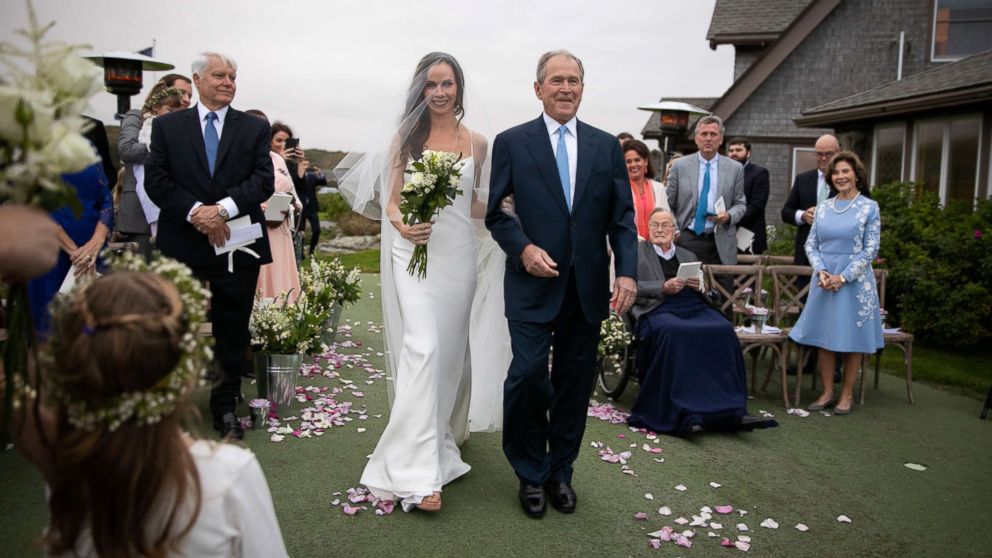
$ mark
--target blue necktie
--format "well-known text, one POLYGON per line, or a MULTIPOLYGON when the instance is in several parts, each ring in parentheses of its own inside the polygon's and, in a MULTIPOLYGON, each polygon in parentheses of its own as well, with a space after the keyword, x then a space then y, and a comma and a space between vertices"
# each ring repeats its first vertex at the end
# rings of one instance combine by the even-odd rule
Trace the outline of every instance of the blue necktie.
POLYGON ((708 207, 708 199, 710 187, 710 167, 711 163, 707 161, 703 181, 703 186, 697 204, 693 229, 695 234, 700 235, 705 231, 706 219, 706 215, 708 207))
POLYGON ((556 158, 557 166, 563 189, 566 205, 570 212, 571 208, 569 161, 565 140, 565 136, 567 129, 564 125, 558 129, 559 141, 558 139, 556 158))
POLYGON ((214 174, 215 165, 219 142, 217 131, 214 123, 218 118, 215 112, 209 112, 206 116, 207 121, 205 126, 204 135, 204 141, 207 158, 211 176, 214 174))

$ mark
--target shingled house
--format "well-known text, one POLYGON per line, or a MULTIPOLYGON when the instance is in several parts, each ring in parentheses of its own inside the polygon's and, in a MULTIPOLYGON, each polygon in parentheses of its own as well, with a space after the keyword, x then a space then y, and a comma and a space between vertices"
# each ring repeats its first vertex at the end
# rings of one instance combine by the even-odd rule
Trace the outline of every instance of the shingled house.
MULTIPOLYGON (((836 132, 843 146, 856 150, 864 159, 875 184, 899 179, 923 181, 946 200, 991 195, 992 154, 992 54, 992 4, 992 0, 717 0, 707 37, 711 46, 732 45, 735 50, 734 84, 719 98, 687 100, 724 118, 728 138, 739 135, 752 140, 754 161, 770 169, 773 190, 767 208, 768 223, 779 223, 778 214, 795 175, 814 166, 812 142, 822 133, 836 132)), ((646 139, 659 138, 657 115, 652 115, 642 133, 646 139)), ((688 137, 678 146, 696 150, 688 137)))

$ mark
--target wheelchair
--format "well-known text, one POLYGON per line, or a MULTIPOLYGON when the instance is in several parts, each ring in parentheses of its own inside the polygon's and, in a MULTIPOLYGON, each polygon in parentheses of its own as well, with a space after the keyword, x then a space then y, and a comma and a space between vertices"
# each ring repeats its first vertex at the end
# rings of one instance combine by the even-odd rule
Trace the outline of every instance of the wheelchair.
POLYGON ((637 340, 634 330, 634 321, 629 312, 621 316, 626 330, 631 336, 632 341, 621 351, 615 355, 597 356, 597 381, 600 391, 606 396, 614 400, 618 399, 622 394, 631 380, 637 381, 637 377, 635 365, 635 356, 637 340))

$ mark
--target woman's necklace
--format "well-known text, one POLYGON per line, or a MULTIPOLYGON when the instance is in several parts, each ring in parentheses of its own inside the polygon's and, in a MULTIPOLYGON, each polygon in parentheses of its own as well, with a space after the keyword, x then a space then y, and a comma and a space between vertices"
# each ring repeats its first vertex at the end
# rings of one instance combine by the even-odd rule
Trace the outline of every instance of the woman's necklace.
POLYGON ((843 214, 853 206, 855 201, 857 200, 860 195, 859 191, 851 200, 850 204, 848 204, 843 210, 838 210, 836 206, 837 197, 834 198, 831 206, 835 213, 839 214, 843 214))

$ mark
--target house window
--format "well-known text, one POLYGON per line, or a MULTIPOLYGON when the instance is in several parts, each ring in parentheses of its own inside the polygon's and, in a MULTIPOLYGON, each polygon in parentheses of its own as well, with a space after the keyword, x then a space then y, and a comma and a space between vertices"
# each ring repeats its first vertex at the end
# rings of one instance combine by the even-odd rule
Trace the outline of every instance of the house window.
POLYGON ((794 183, 797 175, 807 171, 817 168, 817 162, 814 154, 815 148, 799 147, 793 147, 792 175, 790 185, 794 183))
POLYGON ((905 141, 905 123, 895 123, 876 127, 873 145, 872 168, 872 185, 880 185, 903 180, 903 168, 905 141))
POLYGON ((913 180, 922 184, 924 190, 937 193, 943 203, 954 200, 973 201, 976 195, 978 174, 979 156, 978 150, 981 143, 981 124, 982 120, 980 115, 965 115, 946 119, 937 119, 917 122, 915 127, 913 155, 913 180))
POLYGON ((957 60, 970 55, 992 49, 992 0, 936 0, 933 29, 932 61, 946 61, 957 60))

